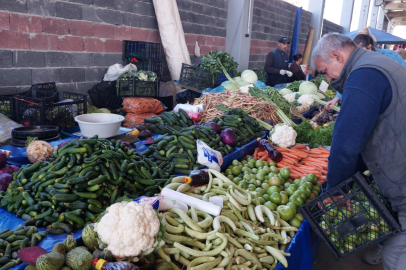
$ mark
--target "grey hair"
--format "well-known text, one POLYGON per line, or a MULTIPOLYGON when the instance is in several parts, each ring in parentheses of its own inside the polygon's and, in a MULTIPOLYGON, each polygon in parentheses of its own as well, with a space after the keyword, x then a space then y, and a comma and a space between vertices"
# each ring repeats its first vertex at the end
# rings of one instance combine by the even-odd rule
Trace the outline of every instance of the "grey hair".
POLYGON ((350 37, 337 33, 330 33, 323 36, 318 42, 314 48, 312 53, 313 61, 317 57, 321 58, 320 60, 326 63, 331 63, 331 58, 330 53, 333 51, 346 51, 350 48, 355 48, 356 46, 350 37))

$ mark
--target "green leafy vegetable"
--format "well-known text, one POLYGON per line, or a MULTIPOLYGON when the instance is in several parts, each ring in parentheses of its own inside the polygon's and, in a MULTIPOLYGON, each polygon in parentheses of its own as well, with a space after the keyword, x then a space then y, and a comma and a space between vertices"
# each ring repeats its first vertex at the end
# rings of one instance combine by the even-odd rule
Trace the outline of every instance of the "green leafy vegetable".
POLYGON ((334 122, 332 122, 327 126, 323 126, 315 130, 308 121, 303 121, 302 123, 293 127, 297 134, 296 141, 297 143, 301 143, 308 144, 310 148, 314 148, 320 146, 330 146, 332 142, 332 138, 334 125, 334 122))
POLYGON ((231 73, 236 74, 237 72, 238 63, 235 62, 233 57, 232 57, 228 54, 226 52, 218 51, 211 51, 210 53, 204 56, 200 65, 203 68, 214 75, 213 78, 213 85, 217 80, 219 75, 224 72, 222 68, 222 65, 228 73, 231 73))

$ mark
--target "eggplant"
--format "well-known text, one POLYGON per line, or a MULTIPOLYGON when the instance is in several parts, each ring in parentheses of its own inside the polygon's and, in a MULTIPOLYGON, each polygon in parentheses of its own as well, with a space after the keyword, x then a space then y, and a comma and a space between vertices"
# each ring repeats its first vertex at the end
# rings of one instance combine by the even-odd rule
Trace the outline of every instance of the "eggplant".
POLYGON ((142 131, 141 131, 138 137, 141 139, 145 139, 151 137, 152 134, 151 133, 149 130, 144 130, 142 131))

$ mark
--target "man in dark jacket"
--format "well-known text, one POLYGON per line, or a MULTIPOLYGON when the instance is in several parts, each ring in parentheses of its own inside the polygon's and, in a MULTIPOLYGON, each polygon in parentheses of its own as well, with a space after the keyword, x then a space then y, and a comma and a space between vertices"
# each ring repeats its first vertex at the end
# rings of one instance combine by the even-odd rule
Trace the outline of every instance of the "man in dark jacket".
POLYGON ((267 55, 265 64, 264 68, 266 73, 267 73, 267 77, 266 84, 273 87, 278 84, 287 83, 288 81, 288 77, 290 77, 294 74, 288 70, 288 56, 286 52, 287 47, 290 43, 286 37, 281 37, 278 41, 277 47, 267 55))
MULTIPOLYGON (((327 180, 327 191, 333 188, 360 170, 366 165, 383 195, 387 197, 398 216, 403 231, 388 238, 385 242, 383 248, 383 265, 386 270, 398 270, 405 269, 406 261, 406 200, 406 106, 406 68, 397 62, 383 55, 357 48, 350 38, 336 33, 324 35, 313 50, 314 65, 320 73, 325 75, 334 88, 343 95, 341 110, 334 127, 332 144, 329 158, 327 180)), ((356 237, 359 232, 354 232, 356 237)))

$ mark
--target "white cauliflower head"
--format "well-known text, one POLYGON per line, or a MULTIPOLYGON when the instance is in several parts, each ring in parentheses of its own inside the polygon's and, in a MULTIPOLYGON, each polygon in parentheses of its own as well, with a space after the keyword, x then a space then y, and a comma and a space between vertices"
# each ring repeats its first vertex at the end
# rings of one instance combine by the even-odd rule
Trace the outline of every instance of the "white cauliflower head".
POLYGON ((122 202, 111 205, 106 213, 102 218, 99 223, 96 224, 95 229, 101 240, 108 245, 108 250, 110 250, 115 257, 121 258, 138 256, 141 252, 153 247, 155 240, 155 236, 158 234, 160 226, 160 222, 153 208, 149 204, 132 202, 122 202))
POLYGON ((303 105, 308 105, 310 106, 314 104, 314 99, 309 95, 303 95, 298 98, 298 103, 302 104, 303 105))
POLYGON ((295 97, 290 94, 287 94, 283 96, 288 102, 294 102, 295 101, 295 97))
POLYGON ((280 147, 285 148, 293 146, 295 142, 297 135, 296 131, 290 126, 282 124, 277 124, 272 130, 270 134, 270 138, 273 143, 280 147))

